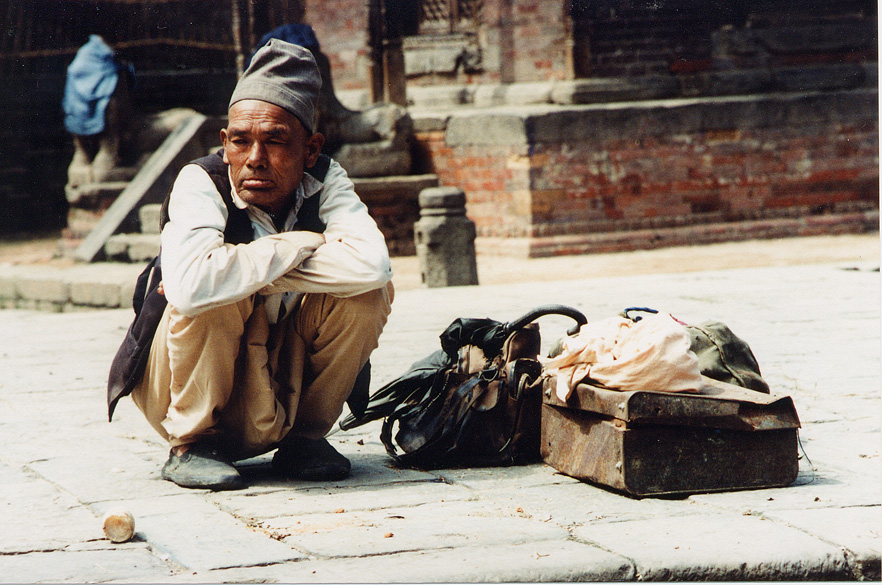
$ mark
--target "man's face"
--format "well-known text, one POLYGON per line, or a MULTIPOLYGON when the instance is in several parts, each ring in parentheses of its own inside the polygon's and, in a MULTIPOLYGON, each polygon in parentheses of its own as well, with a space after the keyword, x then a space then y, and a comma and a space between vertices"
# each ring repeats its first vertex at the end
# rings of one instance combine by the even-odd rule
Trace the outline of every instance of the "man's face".
POLYGON ((315 164, 323 143, 322 134, 309 136, 299 120, 291 113, 276 105, 257 100, 243 100, 236 103, 230 108, 228 126, 220 132, 224 148, 224 162, 230 165, 231 177, 237 193, 245 202, 272 213, 282 212, 289 206, 295 190, 302 180, 304 169, 315 164))

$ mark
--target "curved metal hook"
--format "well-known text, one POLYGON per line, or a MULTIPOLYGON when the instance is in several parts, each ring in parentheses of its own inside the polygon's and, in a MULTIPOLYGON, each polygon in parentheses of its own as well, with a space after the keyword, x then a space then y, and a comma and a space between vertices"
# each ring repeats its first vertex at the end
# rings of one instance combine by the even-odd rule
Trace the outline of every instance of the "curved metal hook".
POLYGON ((522 328, 538 318, 547 315, 557 314, 573 318, 577 324, 567 332, 570 335, 575 335, 583 325, 587 323, 587 317, 581 312, 574 308, 568 306, 557 304, 549 304, 536 307, 518 319, 505 324, 504 328, 505 332, 505 337, 507 337, 513 332, 522 328))

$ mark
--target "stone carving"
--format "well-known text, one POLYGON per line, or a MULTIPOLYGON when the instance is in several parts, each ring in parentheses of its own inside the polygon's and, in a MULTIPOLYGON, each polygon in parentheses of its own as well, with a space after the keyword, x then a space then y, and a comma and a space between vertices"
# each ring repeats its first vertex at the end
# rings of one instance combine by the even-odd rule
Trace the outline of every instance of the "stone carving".
POLYGON ((86 185, 116 180, 115 171, 121 164, 123 145, 128 142, 129 123, 132 118, 131 69, 116 60, 112 50, 99 35, 91 35, 89 41, 81 47, 68 69, 63 106, 65 113, 65 127, 74 136, 74 155, 68 170, 67 197, 72 204, 78 202, 82 196, 82 188, 86 185))
POLYGON ((76 208, 107 207, 111 201, 102 201, 109 192, 112 200, 125 183, 132 180, 145 161, 182 122, 198 112, 188 108, 174 108, 153 114, 134 117, 130 103, 125 103, 126 95, 115 95, 108 107, 107 129, 99 136, 74 136, 74 156, 68 169, 68 182, 65 189, 68 202, 76 208), (125 117, 118 115, 122 110, 127 112, 125 117))
POLYGON ((101 211, 109 206, 127 182, 133 178, 142 164, 183 121, 197 112, 188 108, 176 108, 141 117, 136 114, 132 96, 133 78, 132 68, 117 61, 111 48, 97 35, 92 35, 88 43, 82 47, 69 68, 64 100, 65 126, 73 136, 74 154, 68 169, 68 179, 65 189, 67 199, 73 208, 101 211))

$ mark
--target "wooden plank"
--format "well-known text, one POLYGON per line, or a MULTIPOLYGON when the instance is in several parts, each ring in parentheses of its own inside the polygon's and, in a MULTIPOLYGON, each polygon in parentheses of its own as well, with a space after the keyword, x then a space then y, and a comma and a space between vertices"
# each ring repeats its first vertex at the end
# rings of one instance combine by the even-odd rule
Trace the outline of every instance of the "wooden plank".
POLYGON ((203 129, 210 120, 202 114, 194 114, 188 118, 172 132, 147 161, 135 177, 104 214, 96 226, 88 235, 74 253, 75 259, 86 262, 96 261, 103 252, 104 245, 111 236, 126 230, 133 230, 138 226, 137 211, 142 204, 162 203, 181 167, 188 162, 205 154, 205 147, 202 140, 203 129))

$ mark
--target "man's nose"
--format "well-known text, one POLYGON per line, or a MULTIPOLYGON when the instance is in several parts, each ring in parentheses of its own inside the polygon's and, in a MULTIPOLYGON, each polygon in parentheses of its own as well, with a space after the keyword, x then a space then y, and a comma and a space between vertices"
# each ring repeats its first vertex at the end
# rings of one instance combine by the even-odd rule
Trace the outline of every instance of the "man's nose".
POLYGON ((263 145, 259 141, 254 141, 249 150, 246 164, 251 167, 260 168, 266 166, 266 151, 263 145))

